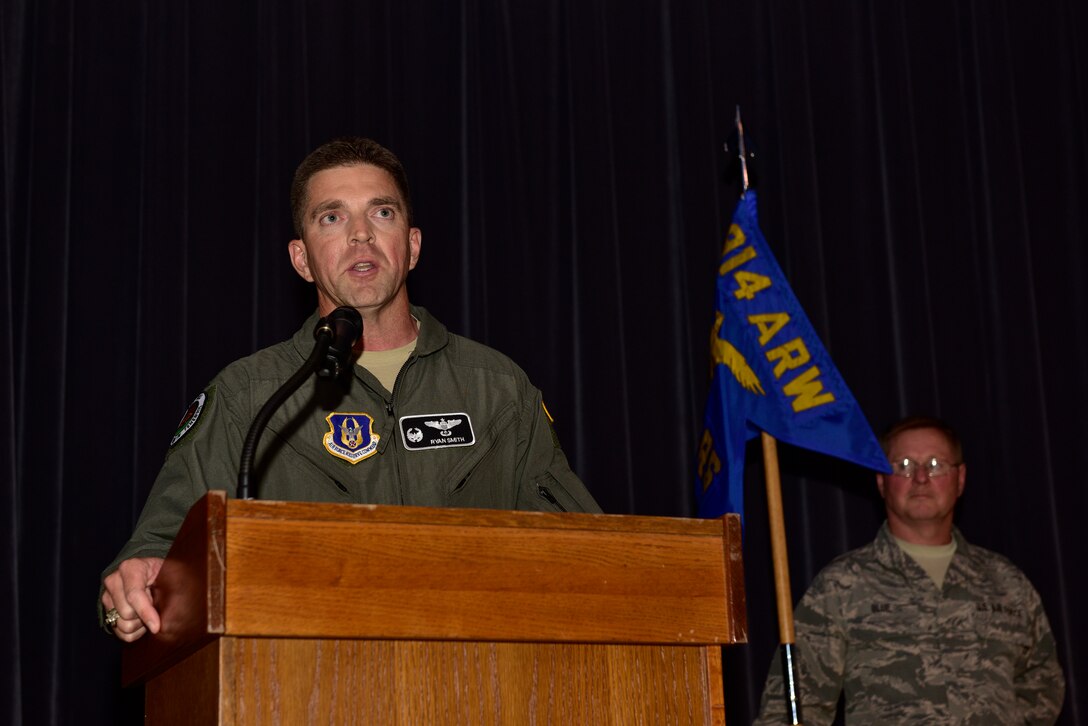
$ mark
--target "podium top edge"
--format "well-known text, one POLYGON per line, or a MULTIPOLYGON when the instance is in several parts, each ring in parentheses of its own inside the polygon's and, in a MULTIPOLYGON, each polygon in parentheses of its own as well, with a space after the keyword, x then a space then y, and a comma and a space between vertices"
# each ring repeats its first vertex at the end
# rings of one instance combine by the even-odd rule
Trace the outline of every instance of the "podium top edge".
POLYGON ((228 498, 224 491, 213 490, 205 497, 225 500, 227 517, 250 519, 296 519, 331 522, 335 521, 444 526, 471 526, 501 528, 635 532, 692 536, 722 536, 723 520, 740 520, 737 514, 727 514, 720 518, 706 519, 633 515, 544 512, 368 504, 329 503, 268 500, 241 500, 228 498))

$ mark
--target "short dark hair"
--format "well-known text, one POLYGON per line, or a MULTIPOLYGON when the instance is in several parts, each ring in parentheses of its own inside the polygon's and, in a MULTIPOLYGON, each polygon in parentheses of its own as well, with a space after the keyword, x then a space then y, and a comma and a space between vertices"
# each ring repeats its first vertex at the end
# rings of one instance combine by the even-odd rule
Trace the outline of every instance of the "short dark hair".
POLYGON ((890 455, 890 447, 892 442, 898 435, 907 431, 922 429, 929 429, 936 430, 944 436, 956 459, 956 463, 963 463, 963 452, 961 439, 956 431, 949 425, 939 418, 928 416, 909 416, 893 424, 880 437, 880 444, 886 456, 890 455))
POLYGON ((291 186, 290 199, 295 233, 302 238, 303 220, 308 193, 308 183, 314 175, 329 168, 367 164, 383 169, 391 175, 404 202, 407 222, 410 227, 413 221, 412 207, 407 175, 401 162, 394 153, 371 139, 362 137, 341 137, 323 144, 310 153, 296 169, 291 186))

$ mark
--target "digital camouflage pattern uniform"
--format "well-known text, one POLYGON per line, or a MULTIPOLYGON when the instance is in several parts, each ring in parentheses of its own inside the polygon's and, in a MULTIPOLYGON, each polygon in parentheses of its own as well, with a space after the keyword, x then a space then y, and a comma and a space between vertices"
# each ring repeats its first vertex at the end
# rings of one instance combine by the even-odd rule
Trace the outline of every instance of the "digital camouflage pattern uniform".
MULTIPOLYGON (((795 611, 803 723, 808 726, 832 723, 841 691, 844 695, 847 724, 1052 724, 1060 713, 1065 686, 1051 629, 1038 594, 1022 572, 1002 555, 969 544, 955 528, 956 549, 941 590, 919 565, 897 545, 885 522, 874 542, 837 558, 818 574, 795 611)), ((765 686, 759 724, 785 724, 785 709, 780 661, 776 656, 765 686)))
MULTIPOLYGON (((311 376, 273 416, 259 443, 252 480, 261 499, 557 511, 600 512, 598 505, 568 465, 542 404, 541 395, 515 363, 495 350, 453 334, 422 308, 412 307, 412 315, 421 322, 415 350, 401 370, 391 393, 367 370, 353 365, 354 373, 337 382, 311 376)), ((305 361, 314 347, 315 313, 291 339, 231 364, 221 372, 191 406, 168 453, 131 538, 102 575, 110 574, 124 558, 165 556, 188 509, 211 488, 235 492, 241 449, 250 424, 263 404, 305 361)))

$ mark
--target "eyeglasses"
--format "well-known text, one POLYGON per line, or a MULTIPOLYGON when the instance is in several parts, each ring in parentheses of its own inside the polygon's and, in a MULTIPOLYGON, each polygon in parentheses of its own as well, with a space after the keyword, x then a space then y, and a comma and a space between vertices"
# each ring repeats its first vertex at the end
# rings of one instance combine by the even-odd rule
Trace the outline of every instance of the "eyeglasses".
POLYGON ((911 479, 920 468, 929 479, 945 476, 962 464, 946 462, 932 455, 921 462, 906 457, 895 460, 889 462, 892 470, 892 474, 911 479))

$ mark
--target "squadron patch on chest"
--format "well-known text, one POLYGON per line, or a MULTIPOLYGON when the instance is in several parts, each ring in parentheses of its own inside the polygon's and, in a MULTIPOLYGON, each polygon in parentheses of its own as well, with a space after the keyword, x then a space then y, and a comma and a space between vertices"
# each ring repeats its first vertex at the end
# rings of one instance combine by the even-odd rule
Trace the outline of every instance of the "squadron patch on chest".
POLYGON ((406 450, 412 451, 429 449, 470 446, 476 443, 470 418, 466 412, 455 413, 433 414, 401 417, 400 421, 401 439, 406 450))
POLYGON ((376 453, 380 436, 372 431, 373 418, 365 413, 344 413, 334 412, 325 417, 331 430, 323 436, 323 442, 327 451, 337 457, 354 464, 376 453))

